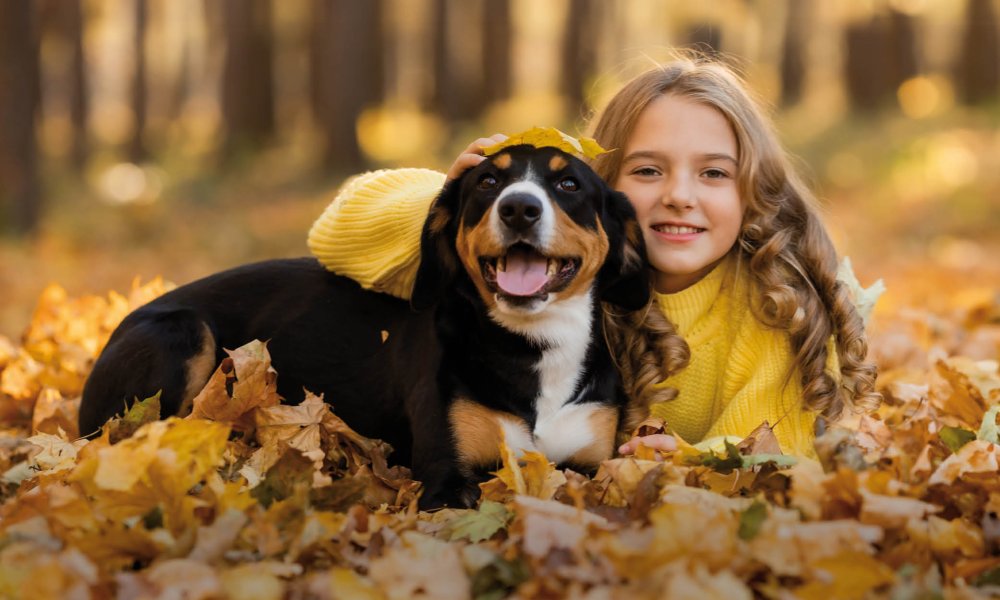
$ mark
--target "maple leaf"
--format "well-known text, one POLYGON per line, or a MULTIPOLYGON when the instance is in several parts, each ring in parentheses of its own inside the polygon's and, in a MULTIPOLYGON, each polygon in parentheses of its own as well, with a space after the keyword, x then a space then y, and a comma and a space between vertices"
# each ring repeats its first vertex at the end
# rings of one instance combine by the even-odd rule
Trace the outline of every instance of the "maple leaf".
POLYGON ((753 504, 740 514, 738 533, 739 537, 744 540, 749 540, 756 536, 768 514, 767 510, 767 506, 764 502, 755 501, 753 504))
POLYGON ((137 400, 128 408, 122 416, 113 418, 105 425, 111 443, 116 443, 121 440, 132 436, 143 425, 159 420, 161 412, 160 391, 153 396, 142 400, 137 400))
POLYGON ((225 358, 193 401, 193 406, 190 418, 208 419, 228 423, 237 431, 249 431, 254 425, 254 410, 280 405, 276 382, 277 374, 271 365, 271 360, 265 342, 254 340, 234 350, 226 350, 229 358, 225 358))
POLYGON ((467 539, 474 543, 489 539, 497 532, 505 528, 514 515, 502 503, 484 500, 476 511, 470 510, 450 521, 447 526, 448 540, 453 541, 460 539, 467 539))
POLYGON ((977 439, 987 441, 996 444, 1000 444, 1000 431, 997 426, 997 416, 1000 411, 1000 403, 990 408, 984 415, 981 426, 976 437, 977 439))
POLYGON ((41 433, 28 437, 28 441, 41 450, 32 456, 28 462, 31 468, 36 471, 48 471, 52 472, 66 470, 74 468, 79 449, 86 444, 86 440, 79 440, 75 442, 68 441, 65 434, 57 435, 41 433))
POLYGON ((855 274, 849 257, 844 257, 838 268, 837 280, 847 286, 849 295, 863 321, 867 324, 877 301, 886 289, 882 279, 878 279, 870 286, 866 288, 862 287, 855 274))
POLYGON ((43 388, 37 397, 32 417, 32 430, 36 432, 55 433, 60 430, 64 432, 67 437, 74 438, 79 437, 78 424, 78 415, 80 403, 80 398, 67 399, 57 390, 53 388, 43 388))
POLYGON ((527 144, 537 147, 554 147, 567 153, 576 155, 580 157, 592 159, 609 151, 603 148, 592 138, 583 137, 578 139, 552 127, 535 127, 526 131, 511 135, 506 140, 482 149, 485 156, 489 156, 496 153, 505 148, 523 144, 527 144))
POLYGON ((398 543, 388 547, 382 556, 371 561, 370 577, 390 600, 418 598, 428 598, 436 600, 467 600, 470 596, 470 586, 457 547, 448 543, 414 531, 406 531, 400 537, 398 543))
POLYGON ((823 558, 810 564, 810 581, 794 589, 795 597, 812 600, 826 600, 842 598, 861 598, 873 590, 892 584, 895 580, 893 570, 866 553, 852 552, 846 552, 823 558))
POLYGON ((508 447, 502 439, 499 449, 502 463, 501 469, 494 473, 495 479, 481 483, 482 497, 489 500, 505 501, 509 493, 547 499, 553 497, 561 486, 566 483, 566 476, 560 471, 556 470, 554 465, 542 453, 535 451, 525 451, 518 457, 517 452, 508 447))
POLYGON ((945 426, 939 431, 939 436, 941 440, 953 453, 957 452, 967 443, 977 439, 977 433, 972 431, 958 427, 945 426))
POLYGON ((952 454, 941 463, 928 479, 928 485, 950 485, 961 479, 973 476, 994 477, 1000 467, 1000 447, 987 441, 981 440, 973 440, 962 446, 957 453, 952 454))

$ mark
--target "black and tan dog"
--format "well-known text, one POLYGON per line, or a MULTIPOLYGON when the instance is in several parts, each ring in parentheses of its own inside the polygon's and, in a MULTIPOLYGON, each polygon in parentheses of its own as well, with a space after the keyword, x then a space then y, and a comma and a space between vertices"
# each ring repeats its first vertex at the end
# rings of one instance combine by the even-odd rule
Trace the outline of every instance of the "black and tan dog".
POLYGON ((649 294, 641 235, 628 199, 613 191, 580 160, 554 148, 515 146, 498 153, 447 185, 432 206, 421 239, 421 261, 410 305, 394 297, 361 289, 354 281, 329 273, 313 259, 273 260, 232 269, 175 289, 131 313, 115 331, 85 385, 80 414, 80 432, 92 433, 130 401, 160 392, 164 414, 174 414, 198 392, 223 356, 223 348, 235 348, 255 339, 268 340, 281 396, 292 403, 303 399, 303 388, 325 395, 340 417, 363 435, 384 439, 395 448, 394 461, 412 466, 414 477, 426 484, 420 506, 473 505, 479 493, 474 484, 498 464, 500 436, 515 450, 540 450, 557 463, 589 471, 613 454, 615 431, 626 400, 601 328, 601 301, 632 311, 645 304, 649 294))

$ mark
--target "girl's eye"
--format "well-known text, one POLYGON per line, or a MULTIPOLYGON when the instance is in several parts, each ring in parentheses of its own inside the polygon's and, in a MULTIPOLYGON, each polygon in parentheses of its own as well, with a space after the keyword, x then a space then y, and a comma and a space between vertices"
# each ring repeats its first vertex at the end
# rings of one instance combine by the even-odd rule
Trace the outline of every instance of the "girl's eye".
POLYGON ((557 182, 556 187, 561 190, 565 192, 575 192, 579 190, 579 184, 577 180, 571 177, 566 177, 557 182))
POLYGON ((728 177, 728 173, 720 169, 712 168, 704 171, 703 174, 705 176, 712 179, 720 179, 728 177))
POLYGON ((634 170, 631 174, 642 176, 654 176, 659 175, 659 171, 652 167, 641 167, 634 170))
POLYGON ((478 189, 483 190, 489 190, 493 189, 497 187, 498 183, 497 179, 493 176, 489 174, 485 174, 478 179, 477 185, 478 189))

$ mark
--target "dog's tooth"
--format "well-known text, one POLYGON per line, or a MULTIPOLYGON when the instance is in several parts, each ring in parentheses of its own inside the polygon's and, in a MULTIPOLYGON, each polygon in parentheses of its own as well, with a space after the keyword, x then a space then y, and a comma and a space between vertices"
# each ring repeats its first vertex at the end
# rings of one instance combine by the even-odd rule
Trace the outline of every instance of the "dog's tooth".
POLYGON ((551 258, 548 261, 546 274, 549 276, 553 276, 557 272, 559 265, 559 260, 551 258))
POLYGON ((499 257, 496 262, 496 267, 498 271, 506 271, 506 255, 499 257))

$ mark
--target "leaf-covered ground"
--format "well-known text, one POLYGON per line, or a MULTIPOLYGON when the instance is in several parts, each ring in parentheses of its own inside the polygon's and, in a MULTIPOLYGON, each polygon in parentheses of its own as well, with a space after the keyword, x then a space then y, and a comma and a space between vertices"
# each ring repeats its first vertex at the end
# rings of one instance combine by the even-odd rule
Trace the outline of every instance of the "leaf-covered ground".
POLYGON ((321 398, 312 397, 299 406, 280 406, 265 345, 255 343, 232 351, 196 400, 190 417, 158 420, 158 398, 149 398, 90 442, 77 439, 76 412, 85 375, 113 327, 128 311, 165 290, 156 280, 125 295, 72 298, 53 285, 40 298, 32 321, 17 344, 0 336, 0 597, 31 598, 660 598, 980 598, 1000 592, 1000 449, 996 417, 1000 403, 1000 298, 990 294, 953 298, 945 312, 894 305, 877 317, 873 345, 886 402, 876 415, 853 417, 816 441, 821 463, 777 457, 767 427, 713 454, 685 444, 672 455, 619 458, 605 462, 594 479, 555 469, 537 453, 517 459, 508 450, 495 478, 485 483, 479 510, 418 512, 414 503, 420 488, 405 469, 386 466, 387 446, 354 433, 321 398))

